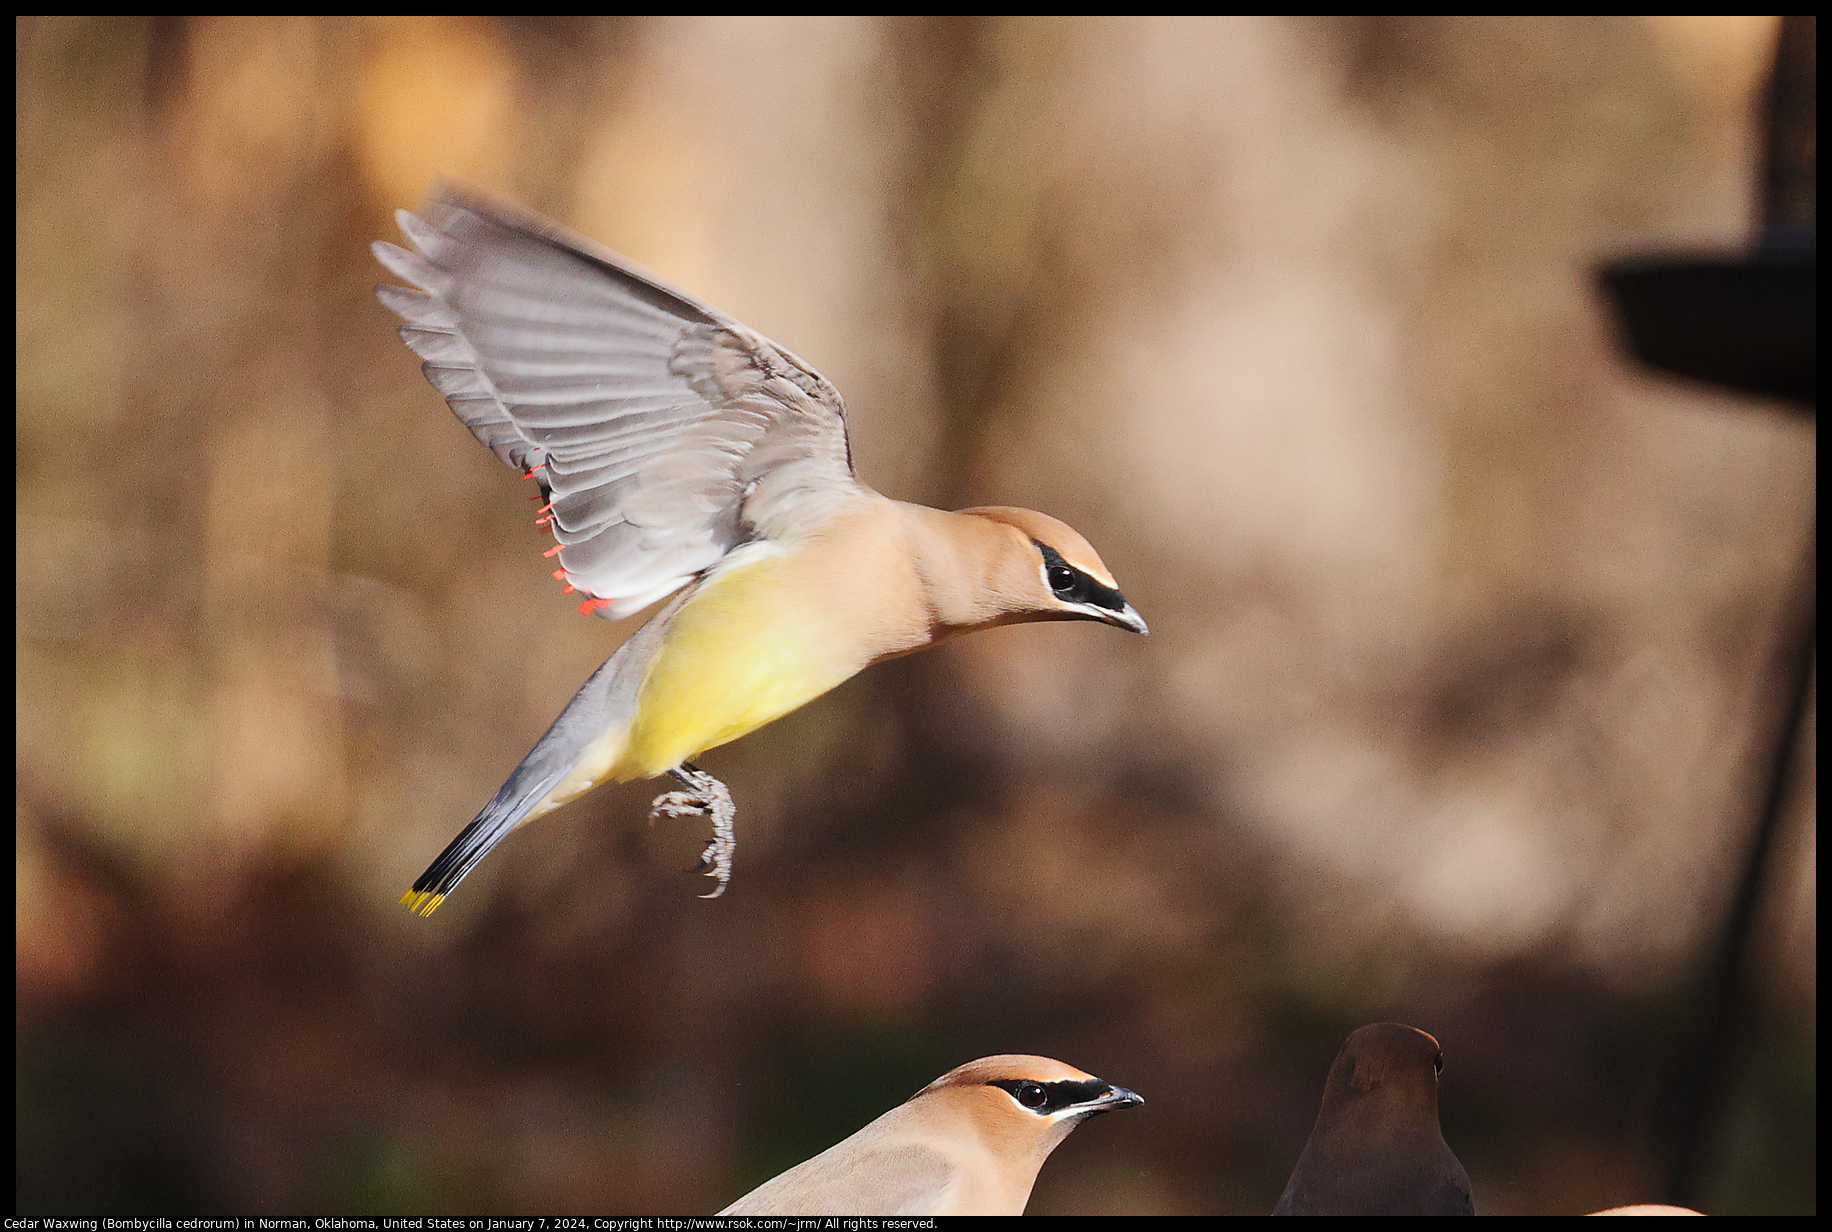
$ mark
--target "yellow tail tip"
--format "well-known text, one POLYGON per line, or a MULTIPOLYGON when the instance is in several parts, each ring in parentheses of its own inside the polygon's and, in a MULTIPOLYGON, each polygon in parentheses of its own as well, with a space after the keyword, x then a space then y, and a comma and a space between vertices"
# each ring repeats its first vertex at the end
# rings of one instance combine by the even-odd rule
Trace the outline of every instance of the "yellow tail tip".
POLYGON ((430 916, 442 902, 445 894, 408 890, 399 901, 412 912, 423 917, 430 916))

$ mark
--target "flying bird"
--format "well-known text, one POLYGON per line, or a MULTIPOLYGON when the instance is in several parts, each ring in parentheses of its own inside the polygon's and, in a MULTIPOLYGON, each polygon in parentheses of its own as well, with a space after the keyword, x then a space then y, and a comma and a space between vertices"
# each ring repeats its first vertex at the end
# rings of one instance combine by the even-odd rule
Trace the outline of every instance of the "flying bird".
POLYGON ((1437 1040, 1423 1031, 1394 1022, 1362 1026, 1348 1037, 1328 1072, 1320 1113, 1273 1215, 1473 1215, 1468 1175, 1443 1139, 1438 1116, 1438 1079, 1444 1060, 1437 1040))
POLYGON ((1003 1055, 978 1060, 953 1070, 836 1145, 758 1187, 719 1213, 727 1215, 1018 1215, 1024 1211, 1040 1167, 1052 1150, 1080 1123, 1103 1112, 1143 1105, 1143 1098, 1055 1060, 1037 1056, 1003 1055))
POLYGON ((426 915, 512 830, 602 784, 671 775, 682 788, 657 797, 652 816, 710 817, 713 833, 698 866, 723 894, 731 878, 735 808, 729 789, 690 760, 796 709, 871 665, 967 631, 1017 622, 1082 619, 1148 632, 1092 546, 1065 523, 1029 509, 987 507, 947 512, 884 498, 855 477, 840 393, 804 360, 726 315, 560 226, 445 188, 420 213, 395 216, 413 251, 378 241, 372 251, 388 270, 413 287, 377 287, 429 381, 478 440, 538 485, 557 578, 586 597, 580 611, 614 621, 667 602, 587 680, 503 785, 401 900, 426 915))

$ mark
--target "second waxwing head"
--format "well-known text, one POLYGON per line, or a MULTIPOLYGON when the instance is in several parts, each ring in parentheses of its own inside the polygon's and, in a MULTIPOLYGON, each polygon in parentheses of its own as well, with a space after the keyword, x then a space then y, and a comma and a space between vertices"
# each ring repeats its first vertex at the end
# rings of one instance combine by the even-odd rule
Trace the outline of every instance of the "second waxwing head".
POLYGON ((1045 1158, 1078 1124, 1104 1112, 1143 1105, 1143 1097, 1056 1060, 1035 1055, 1005 1054, 977 1060, 950 1071, 921 1090, 905 1107, 922 1107, 936 1115, 956 1119, 970 1128, 990 1150, 1026 1173, 1024 1180, 1026 1194, 1045 1158))
POLYGON ((1142 1105, 1142 1097, 1057 1061, 1040 1056, 1000 1055, 971 1062, 942 1076, 844 1141, 767 1182, 720 1212, 729 1215, 1017 1215, 1023 1212, 1043 1161, 1077 1124, 1102 1112, 1142 1105))

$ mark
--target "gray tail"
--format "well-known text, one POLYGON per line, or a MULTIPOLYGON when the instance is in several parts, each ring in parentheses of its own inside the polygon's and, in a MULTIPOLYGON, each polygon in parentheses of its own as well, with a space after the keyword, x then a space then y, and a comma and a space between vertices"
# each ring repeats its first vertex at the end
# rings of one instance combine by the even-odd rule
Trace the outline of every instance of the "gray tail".
POLYGON ((515 828, 520 819, 516 811, 499 809, 500 795, 459 833, 418 879, 400 901, 417 915, 430 916, 446 897, 483 858, 515 828))
POLYGON ((589 680, 546 733, 474 819, 447 846, 399 901, 420 916, 429 916, 445 898, 563 780, 598 729, 593 725, 603 720, 600 704, 604 684, 612 675, 609 662, 589 680))
POLYGON ((402 904, 421 916, 430 915, 453 889, 568 775, 585 749, 617 722, 627 722, 648 666, 674 616, 694 591, 691 587, 676 595, 585 682, 540 740, 474 820, 458 834, 401 899, 402 904))

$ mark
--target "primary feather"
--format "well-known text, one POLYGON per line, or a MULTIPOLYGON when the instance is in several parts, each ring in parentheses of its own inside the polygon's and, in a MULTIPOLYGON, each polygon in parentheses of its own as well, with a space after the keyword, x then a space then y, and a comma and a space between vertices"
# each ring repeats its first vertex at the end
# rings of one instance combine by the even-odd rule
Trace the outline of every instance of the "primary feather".
POLYGON ((510 216, 447 189, 419 216, 403 211, 396 217, 416 252, 377 242, 374 252, 387 268, 419 289, 383 287, 382 301, 406 321, 399 332, 459 419, 506 464, 539 476, 551 499, 559 562, 569 583, 599 600, 597 615, 619 620, 674 592, 746 540, 791 535, 826 518, 832 504, 862 491, 851 470, 842 399, 832 385, 796 356, 722 314, 550 223, 510 216))

